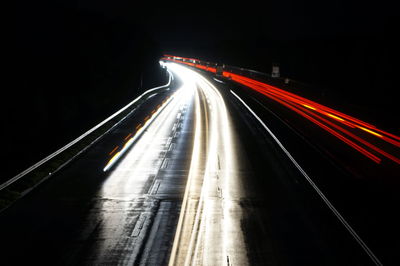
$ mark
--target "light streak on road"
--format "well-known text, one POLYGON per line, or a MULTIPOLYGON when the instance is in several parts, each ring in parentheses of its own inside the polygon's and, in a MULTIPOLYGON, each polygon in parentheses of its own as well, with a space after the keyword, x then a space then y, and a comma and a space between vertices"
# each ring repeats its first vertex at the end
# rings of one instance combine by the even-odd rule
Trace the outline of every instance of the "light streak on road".
MULTIPOLYGON (((135 142, 138 139, 157 116, 159 113, 163 111, 163 110, 173 98, 174 96, 170 98, 168 98, 168 101, 163 104, 157 111, 158 112, 152 112, 151 116, 149 115, 145 117, 144 122, 144 127, 143 125, 142 127, 140 123, 136 128, 137 130, 134 136, 131 136, 134 134, 130 133, 123 139, 126 141, 122 149, 111 158, 106 165, 103 170, 104 172, 109 170, 119 159, 121 157, 126 153, 135 142)), ((112 152, 109 153, 112 154, 112 152)))
POLYGON ((304 104, 302 105, 310 109, 315 110, 317 109, 313 107, 306 104, 304 104))
POLYGON ((110 165, 114 164, 114 163, 120 156, 121 152, 118 152, 114 154, 110 160, 109 159, 108 165, 110 165))
MULTIPOLYGON (((395 150, 400 147, 400 137, 375 127, 375 126, 353 117, 300 96, 259 81, 240 75, 226 71, 224 71, 223 76, 252 89, 283 105, 342 141, 346 144, 362 154, 376 163, 381 163, 382 159, 377 156, 381 155, 394 162, 400 165, 400 159, 392 153, 399 154, 395 150), (384 145, 379 142, 382 141, 397 147, 378 147, 378 145, 384 145), (356 128, 361 129, 361 132, 350 132, 347 127, 352 130, 356 128), (374 140, 369 137, 375 137, 379 140, 374 140), (333 123, 328 119, 334 119, 333 123), (368 133, 368 136, 361 133, 368 133)), ((195 59, 174 57, 175 59, 167 59, 165 60, 175 61, 181 64, 185 64, 211 72, 215 73, 214 69, 210 70, 209 67, 196 63, 178 61, 184 59, 187 61, 200 62, 195 59)))
MULTIPOLYGON (((173 155, 168 152, 172 145, 172 140, 177 133, 176 123, 188 123, 189 119, 184 118, 187 106, 193 101, 193 89, 182 85, 151 115, 151 108, 149 112, 147 122, 131 126, 137 132, 125 142, 122 136, 120 148, 109 161, 106 167, 107 177, 102 184, 97 196, 98 200, 95 215, 101 214, 101 230, 98 235, 107 240, 96 243, 96 260, 90 264, 96 265, 108 258, 110 252, 115 249, 122 249, 119 245, 121 240, 115 236, 121 236, 126 242, 125 251, 126 257, 121 258, 122 264, 132 265, 138 262, 146 235, 153 230, 151 222, 158 214, 154 211, 159 201, 156 197, 158 192, 168 187, 162 180, 167 168, 168 157, 173 155)), ((185 169, 179 165, 175 170, 184 173, 185 169)), ((149 258, 145 257, 143 261, 149 258)))
MULTIPOLYGON (((194 184, 195 180, 199 174, 200 163, 201 145, 201 140, 202 136, 201 131, 201 118, 199 98, 197 96, 197 92, 196 90, 195 103, 195 128, 194 141, 191 161, 190 168, 187 181, 180 214, 175 235, 174 243, 173 244, 170 258, 169 265, 175 265, 177 251, 181 251, 179 245, 181 238, 185 238, 182 232, 183 225, 186 215, 189 215, 188 211, 189 197, 191 189, 194 184)), ((194 84, 190 83, 185 84, 188 86, 192 85, 192 89, 195 90, 194 84)))
POLYGON ((382 135, 375 132, 366 128, 359 126, 359 128, 369 133, 379 137, 384 137, 382 135))
POLYGON ((177 76, 183 77, 184 83, 193 88, 197 87, 195 97, 196 109, 195 137, 191 164, 180 216, 171 254, 169 265, 228 265, 244 265, 248 264, 244 238, 240 223, 242 219, 241 212, 241 207, 238 202, 241 192, 237 177, 237 161, 234 150, 233 133, 227 109, 221 94, 212 84, 199 74, 185 67, 169 63, 168 68, 177 76))
POLYGON ((377 163, 381 163, 381 159, 354 142, 353 140, 357 141, 378 153, 395 162, 400 164, 400 159, 384 151, 373 144, 367 139, 361 136, 358 136, 350 132, 338 124, 334 124, 325 119, 321 114, 327 117, 333 118, 340 123, 354 128, 355 127, 359 128, 373 135, 381 138, 392 144, 397 145, 396 141, 385 138, 380 134, 375 132, 376 128, 361 121, 350 117, 334 110, 312 102, 307 99, 307 103, 300 99, 302 97, 293 97, 291 93, 282 93, 280 89, 278 92, 271 89, 265 89, 265 86, 255 85, 241 79, 237 79, 243 84, 257 91, 278 102, 299 114, 344 142, 345 143, 372 160, 377 163), (307 109, 303 108, 304 105, 307 109))
POLYGON ((332 114, 327 113, 326 115, 335 119, 344 122, 342 121, 346 121, 345 120, 332 114))
MULTIPOLYGON (((186 88, 181 88, 160 107, 152 116, 148 118, 146 123, 142 126, 138 124, 136 134, 123 144, 123 148, 112 157, 107 164, 104 170, 110 170, 112 165, 124 154, 126 155, 123 160, 121 160, 119 165, 111 170, 110 177, 106 182, 112 179, 112 175, 117 175, 119 171, 130 168, 133 169, 141 168, 139 164, 147 164, 151 161, 150 157, 158 157, 158 150, 153 150, 148 147, 151 146, 155 146, 157 139, 167 140, 171 131, 173 122, 171 122, 176 116, 182 106, 190 101, 192 96, 192 92, 186 88), (126 165, 132 165, 129 167, 126 165)), ((144 169, 156 169, 152 165, 144 169)))

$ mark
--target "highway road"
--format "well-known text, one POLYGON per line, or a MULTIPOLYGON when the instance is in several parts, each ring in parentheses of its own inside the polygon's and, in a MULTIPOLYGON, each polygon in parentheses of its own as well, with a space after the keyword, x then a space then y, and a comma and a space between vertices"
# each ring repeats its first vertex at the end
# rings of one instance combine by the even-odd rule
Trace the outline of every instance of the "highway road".
MULTIPOLYGON (((396 265, 399 230, 396 225, 400 222, 394 214, 399 201, 396 190, 398 167, 394 155, 384 156, 384 161, 376 155, 368 156, 307 119, 294 110, 254 89, 257 85, 227 77, 217 77, 212 73, 173 63, 165 63, 174 76, 170 90, 154 95, 132 113, 123 123, 68 166, 8 208, 0 213, 1 259, 4 265, 38 264, 68 265, 328 265, 396 265)), ((309 116, 316 106, 302 102, 301 111, 309 116)), ((340 126, 340 116, 330 116, 330 123, 340 126)), ((373 137, 365 124, 361 129, 369 139, 373 137)))

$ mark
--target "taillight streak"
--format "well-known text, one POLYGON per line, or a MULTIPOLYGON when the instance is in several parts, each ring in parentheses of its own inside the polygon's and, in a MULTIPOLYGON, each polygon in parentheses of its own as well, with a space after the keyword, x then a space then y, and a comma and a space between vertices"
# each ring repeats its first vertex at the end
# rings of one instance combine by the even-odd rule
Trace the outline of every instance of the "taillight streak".
MULTIPOLYGON (((340 139, 352 147, 377 163, 380 163, 381 159, 374 155, 333 129, 334 128, 337 130, 359 142, 378 153, 399 164, 400 164, 400 159, 397 158, 373 145, 365 140, 359 137, 345 129, 325 119, 316 113, 317 112, 333 118, 344 124, 354 128, 354 125, 340 118, 330 114, 323 111, 319 111, 318 108, 313 107, 296 100, 291 97, 286 97, 280 93, 275 92, 270 90, 266 90, 243 80, 241 83, 274 100, 278 102, 299 114, 340 139), (316 119, 321 120, 317 121, 316 119)), ((363 128, 365 131, 370 129, 363 128)), ((372 134, 377 134, 372 131, 372 134)))
MULTIPOLYGON (((352 129, 358 129, 362 131, 387 142, 397 147, 400 147, 400 137, 377 128, 375 126, 315 102, 295 94, 264 83, 244 76, 224 71, 223 76, 248 87, 266 96, 292 110, 320 127, 341 140, 345 143, 361 153, 375 162, 380 163, 381 159, 356 143, 348 138, 355 140, 372 150, 399 164, 400 164, 400 159, 386 152, 360 137, 340 126, 335 124, 323 117, 332 119, 352 129)), ((164 59, 187 65, 215 73, 217 69, 199 64, 170 59, 164 59)))
POLYGON ((294 111, 305 118, 317 125, 328 132, 341 140, 367 157, 374 161, 374 162, 379 163, 381 162, 381 159, 363 148, 344 136, 333 129, 322 123, 316 119, 305 113, 304 110, 308 112, 311 112, 305 109, 302 110, 300 109, 287 102, 272 95, 257 89, 258 88, 252 88, 259 92, 278 102, 288 108, 294 111))

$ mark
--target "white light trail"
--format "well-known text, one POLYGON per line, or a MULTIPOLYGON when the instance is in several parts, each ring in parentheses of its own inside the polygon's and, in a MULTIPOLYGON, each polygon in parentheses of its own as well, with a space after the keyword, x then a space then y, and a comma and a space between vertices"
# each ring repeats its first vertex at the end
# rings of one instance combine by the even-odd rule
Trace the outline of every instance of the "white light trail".
POLYGON ((109 170, 131 147, 137 140, 137 139, 141 137, 143 133, 151 124, 157 117, 165 108, 174 98, 175 94, 174 96, 170 97, 152 116, 149 120, 147 120, 145 124, 137 131, 135 135, 128 140, 125 144, 122 150, 117 153, 112 157, 104 168, 103 171, 105 172, 109 170))
POLYGON ((239 265, 244 265, 248 264, 243 234, 240 227, 241 213, 237 198, 240 190, 237 178, 237 160, 235 154, 228 110, 221 94, 209 81, 199 74, 185 67, 170 62, 167 66, 178 77, 191 77, 183 80, 197 86, 196 103, 196 124, 194 145, 190 170, 177 229, 170 258, 169 265, 204 265, 212 264, 223 265, 228 263, 239 265))

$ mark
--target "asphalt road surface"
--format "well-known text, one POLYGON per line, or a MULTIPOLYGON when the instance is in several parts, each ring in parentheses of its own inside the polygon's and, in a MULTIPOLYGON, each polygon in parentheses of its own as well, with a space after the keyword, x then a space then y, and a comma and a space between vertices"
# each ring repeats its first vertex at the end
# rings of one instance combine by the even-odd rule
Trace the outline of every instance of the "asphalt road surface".
MULTIPOLYGON (((167 67, 173 72, 174 79, 170 90, 151 97, 117 128, 64 169, 22 198, 0 214, 1 260, 4 265, 30 264, 55 265, 308 265, 396 265, 397 230, 397 219, 391 216, 396 206, 395 190, 389 181, 381 182, 349 177, 347 168, 339 163, 340 153, 353 154, 324 135, 318 136, 318 131, 304 122, 291 122, 293 115, 255 92, 224 79, 215 79, 209 74, 197 72, 177 64, 169 63, 167 67), (330 145, 338 149, 337 153, 326 153, 330 145), (313 137, 319 139, 325 145, 312 143, 313 137), (370 196, 372 190, 379 199, 370 196), (386 235, 392 231, 392 238, 386 235)), ((355 158, 356 164, 363 165, 365 159, 355 158)), ((391 173, 396 166, 390 166, 386 172, 391 173)))

